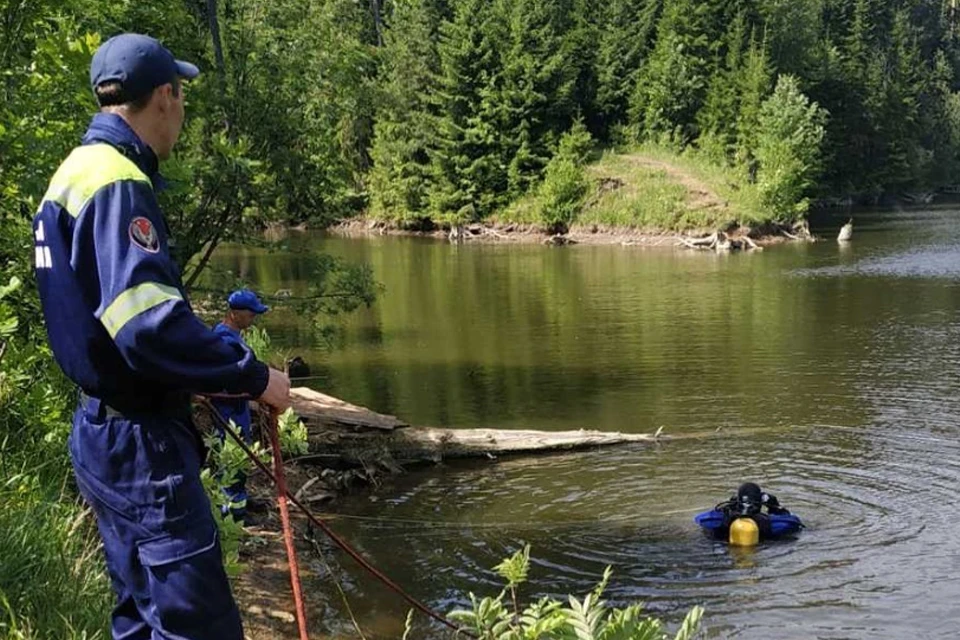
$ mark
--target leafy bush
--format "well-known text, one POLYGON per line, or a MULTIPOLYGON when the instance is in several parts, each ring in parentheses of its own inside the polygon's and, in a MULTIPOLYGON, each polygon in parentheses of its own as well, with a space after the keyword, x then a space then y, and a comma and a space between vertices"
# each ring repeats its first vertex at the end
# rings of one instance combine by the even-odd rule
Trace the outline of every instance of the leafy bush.
POLYGON ((71 425, 70 414, 77 396, 51 359, 34 289, 21 283, 31 282, 29 259, 33 236, 27 221, 7 216, 10 210, 0 209, 0 331, 0 637, 25 640, 45 638, 94 640, 108 637, 108 624, 112 598, 92 513, 77 498, 64 442, 71 425))
MULTIPOLYGON (((654 618, 642 615, 642 605, 635 604, 622 609, 609 608, 601 597, 613 572, 609 566, 596 588, 581 600, 571 595, 566 606, 560 601, 543 598, 521 610, 518 601, 517 590, 528 578, 530 545, 494 567, 498 574, 507 581, 506 587, 498 596, 479 599, 471 592, 471 609, 451 611, 450 618, 461 622, 482 640, 665 640, 669 638, 662 622, 654 618), (511 603, 503 602, 509 591, 511 603)), ((703 610, 699 605, 688 613, 673 640, 690 640, 698 633, 703 610)))
POLYGON ((757 179, 761 205, 768 209, 775 219, 791 221, 803 215, 808 210, 809 202, 805 196, 821 170, 821 146, 825 133, 826 112, 802 93, 796 78, 789 75, 781 75, 773 94, 762 105, 759 118, 760 128, 756 156, 759 164, 757 179))
POLYGON ((254 325, 243 331, 243 340, 260 361, 282 369, 287 356, 287 352, 276 347, 273 343, 267 331, 259 326, 254 325))
POLYGON ((292 408, 288 408, 284 413, 279 416, 278 423, 278 436, 281 452, 288 457, 293 457, 303 455, 309 452, 307 429, 294 412, 292 408))
MULTIPOLYGON (((227 575, 237 576, 243 568, 239 560, 239 550, 241 542, 246 534, 241 523, 237 522, 232 515, 221 515, 229 512, 230 501, 224 490, 236 482, 240 473, 249 475, 253 471, 254 464, 232 437, 228 436, 222 441, 217 435, 212 433, 205 437, 205 443, 209 451, 208 465, 201 471, 201 479, 211 505, 211 510, 219 528, 222 554, 227 575)), ((263 449, 259 442, 255 442, 250 447, 262 462, 269 464, 269 453, 263 449)), ((232 420, 229 425, 236 432, 240 432, 232 420)))
POLYGON ((583 167, 591 146, 591 139, 583 124, 579 122, 562 136, 557 153, 546 166, 545 177, 538 190, 541 220, 552 233, 564 233, 575 220, 581 208, 588 189, 588 182, 583 167))
MULTIPOLYGON (((204 439, 210 453, 207 467, 202 470, 201 479, 211 504, 211 509, 219 526, 224 564, 229 575, 236 576, 244 569, 239 561, 240 545, 246 534, 242 526, 231 516, 220 515, 229 512, 230 501, 224 490, 234 484, 240 474, 250 475, 254 469, 254 464, 232 437, 228 436, 223 441, 215 434, 210 434, 204 439)), ((279 416, 278 433, 281 451, 288 456, 296 456, 308 453, 307 430, 291 408, 279 416)), ((254 442, 250 447, 255 455, 267 466, 271 466, 271 452, 263 448, 259 442, 254 442)), ((240 432, 232 420, 230 426, 236 432, 240 432)))

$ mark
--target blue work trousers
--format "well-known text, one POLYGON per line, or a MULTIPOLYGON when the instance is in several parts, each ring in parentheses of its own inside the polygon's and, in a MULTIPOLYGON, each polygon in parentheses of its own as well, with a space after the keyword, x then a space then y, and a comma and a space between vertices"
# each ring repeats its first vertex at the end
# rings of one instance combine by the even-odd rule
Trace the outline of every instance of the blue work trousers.
POLYGON ((82 402, 75 414, 69 446, 79 490, 95 512, 104 547, 107 568, 118 600, 112 615, 112 632, 114 640, 243 640, 241 620, 223 567, 217 527, 200 480, 201 446, 186 420, 159 416, 126 417, 105 410, 98 400, 82 402))

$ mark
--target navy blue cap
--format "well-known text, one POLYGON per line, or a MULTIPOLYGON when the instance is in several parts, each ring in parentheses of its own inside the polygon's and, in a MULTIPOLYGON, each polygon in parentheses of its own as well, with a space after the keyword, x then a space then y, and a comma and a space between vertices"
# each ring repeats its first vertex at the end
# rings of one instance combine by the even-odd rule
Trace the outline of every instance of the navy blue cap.
POLYGON ((173 83, 178 76, 188 79, 195 78, 199 73, 199 69, 191 63, 176 60, 171 52, 155 39, 146 35, 127 33, 111 38, 101 45, 94 55, 91 63, 90 76, 91 85, 94 89, 104 83, 114 81, 120 82, 129 99, 135 99, 143 96, 162 84, 173 83))
POLYGON ((255 313, 260 314, 264 313, 269 310, 269 306, 263 305, 255 293, 247 289, 241 289, 230 294, 228 298, 228 303, 231 309, 242 310, 249 310, 255 313))

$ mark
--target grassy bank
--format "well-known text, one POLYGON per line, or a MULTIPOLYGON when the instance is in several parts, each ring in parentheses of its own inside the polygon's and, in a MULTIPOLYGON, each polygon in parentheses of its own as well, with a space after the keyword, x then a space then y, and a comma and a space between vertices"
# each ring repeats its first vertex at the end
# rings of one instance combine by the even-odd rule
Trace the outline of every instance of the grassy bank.
POLYGON ((0 558, 0 639, 15 640, 55 638, 69 640, 108 638, 109 614, 113 605, 113 598, 103 566, 94 520, 89 511, 81 505, 70 485, 69 472, 62 468, 61 461, 25 455, 6 441, 0 451, 4 463, 0 475, 0 558), (39 474, 37 467, 45 467, 39 474))
POLYGON ((55 370, 40 345, 23 335, 4 342, 7 349, 0 381, 0 556, 0 639, 17 640, 56 638, 68 640, 108 638, 109 614, 114 603, 103 564, 94 518, 77 496, 66 451, 65 439, 75 395, 55 370))
POLYGON ((49 353, 35 290, 23 282, 29 282, 33 233, 27 221, 0 217, 0 237, 5 238, 8 257, 0 250, 0 639, 106 639, 113 600, 99 548, 94 518, 78 499, 65 444, 77 391, 61 374, 49 353))
MULTIPOLYGON (((770 218, 760 209, 755 185, 749 183, 735 170, 715 164, 701 154, 691 150, 681 154, 659 146, 645 145, 621 152, 606 149, 596 160, 585 165, 586 190, 578 211, 570 226, 594 226, 650 232, 712 230, 732 224, 756 225, 768 222, 770 218)), ((543 198, 539 190, 535 189, 495 216, 499 223, 538 224, 543 220, 543 198)))

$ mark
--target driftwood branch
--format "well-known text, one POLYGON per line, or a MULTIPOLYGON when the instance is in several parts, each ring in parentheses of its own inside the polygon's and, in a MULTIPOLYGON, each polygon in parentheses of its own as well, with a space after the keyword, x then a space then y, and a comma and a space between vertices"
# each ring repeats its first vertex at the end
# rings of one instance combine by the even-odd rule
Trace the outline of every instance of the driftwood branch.
POLYGON ((297 388, 291 391, 294 409, 306 422, 312 451, 324 451, 319 456, 339 455, 343 460, 365 463, 372 459, 383 465, 392 461, 439 461, 446 458, 485 457, 516 453, 535 453, 582 449, 629 443, 657 441, 653 435, 581 430, 554 432, 526 430, 471 429, 452 429, 409 426, 392 416, 377 413, 309 389, 297 388))
POLYGON ((681 236, 680 239, 681 243, 688 247, 697 249, 706 248, 713 248, 717 243, 719 239, 719 232, 714 232, 713 234, 700 238, 689 238, 681 236))
POLYGON ((732 237, 726 233, 721 231, 717 231, 710 235, 699 238, 693 238, 679 237, 680 244, 689 248, 699 250, 712 250, 720 252, 735 250, 761 250, 760 246, 745 234, 732 237))
POLYGON ((305 492, 320 480, 320 476, 315 476, 309 480, 296 492, 295 497, 299 501, 305 492))

